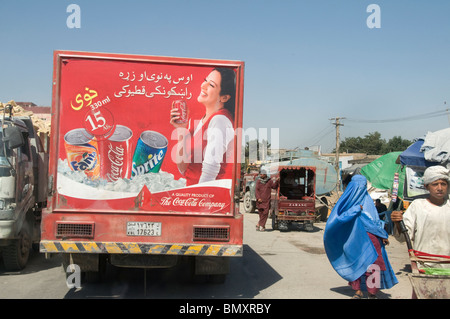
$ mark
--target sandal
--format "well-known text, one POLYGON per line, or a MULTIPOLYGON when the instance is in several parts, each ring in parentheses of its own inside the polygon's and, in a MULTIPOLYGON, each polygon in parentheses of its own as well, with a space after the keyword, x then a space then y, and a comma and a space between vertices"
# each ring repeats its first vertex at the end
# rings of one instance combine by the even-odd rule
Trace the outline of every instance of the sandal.
POLYGON ((355 293, 351 299, 362 299, 363 295, 361 294, 355 293))

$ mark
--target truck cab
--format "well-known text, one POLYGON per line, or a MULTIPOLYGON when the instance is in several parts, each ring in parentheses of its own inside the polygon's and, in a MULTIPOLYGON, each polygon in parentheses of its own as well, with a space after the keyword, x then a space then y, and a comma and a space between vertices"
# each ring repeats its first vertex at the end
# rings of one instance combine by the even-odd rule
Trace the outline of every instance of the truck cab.
POLYGON ((33 244, 39 243, 41 210, 46 202, 47 176, 47 168, 48 158, 43 148, 40 140, 34 129, 31 118, 26 116, 12 116, 12 106, 9 116, 4 115, 1 121, 0 140, 0 248, 6 270, 20 270, 25 267, 33 244))

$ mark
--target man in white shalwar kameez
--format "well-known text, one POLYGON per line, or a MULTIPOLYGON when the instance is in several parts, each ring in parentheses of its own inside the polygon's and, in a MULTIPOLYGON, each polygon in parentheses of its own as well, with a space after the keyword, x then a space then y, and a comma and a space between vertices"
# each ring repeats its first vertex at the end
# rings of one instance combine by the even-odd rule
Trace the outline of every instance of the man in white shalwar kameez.
MULTIPOLYGON (((391 216, 391 221, 398 222, 403 220, 413 244, 413 249, 422 252, 430 254, 450 256, 450 202, 448 198, 448 186, 450 179, 449 170, 441 166, 433 166, 426 169, 423 177, 425 186, 429 193, 428 199, 415 199, 402 216, 402 211, 394 211, 391 216)), ((405 241, 404 236, 400 231, 398 227, 394 227, 394 234, 395 238, 402 242, 405 241)), ((450 264, 437 264, 433 263, 425 266, 437 268, 450 268, 450 264)))

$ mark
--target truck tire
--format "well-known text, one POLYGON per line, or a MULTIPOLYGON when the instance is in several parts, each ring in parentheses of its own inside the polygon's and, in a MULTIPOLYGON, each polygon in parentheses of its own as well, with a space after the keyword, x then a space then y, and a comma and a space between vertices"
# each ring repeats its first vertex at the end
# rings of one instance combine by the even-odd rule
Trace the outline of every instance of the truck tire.
POLYGON ((27 227, 23 227, 23 228, 19 234, 19 238, 12 241, 9 245, 4 248, 3 253, 3 257, 4 263, 6 270, 10 271, 14 271, 21 270, 26 267, 32 246, 32 243, 30 235, 27 227))
POLYGON ((245 213, 254 213, 256 208, 255 205, 254 201, 252 201, 250 191, 247 191, 244 196, 243 202, 244 210, 245 213))
POLYGON ((320 221, 324 221, 323 222, 327 221, 328 215, 328 210, 329 210, 328 206, 328 202, 326 197, 322 197, 321 200, 323 204, 324 202, 324 206, 320 207, 320 209, 318 211, 320 217, 320 221))

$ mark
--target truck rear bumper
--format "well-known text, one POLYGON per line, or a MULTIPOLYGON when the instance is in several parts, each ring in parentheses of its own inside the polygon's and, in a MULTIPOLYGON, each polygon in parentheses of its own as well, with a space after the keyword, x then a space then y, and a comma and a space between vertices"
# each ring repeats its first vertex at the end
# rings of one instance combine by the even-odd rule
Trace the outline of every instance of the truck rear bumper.
POLYGON ((230 257, 239 257, 243 255, 243 245, 237 245, 203 244, 157 244, 129 242, 101 242, 79 241, 64 241, 42 240, 40 243, 40 252, 45 253, 85 253, 108 254, 156 254, 167 255, 190 256, 207 256, 230 257))
POLYGON ((315 220, 315 216, 301 216, 283 215, 278 215, 275 217, 279 220, 294 221, 299 221, 297 222, 304 221, 309 221, 313 222, 315 220))

